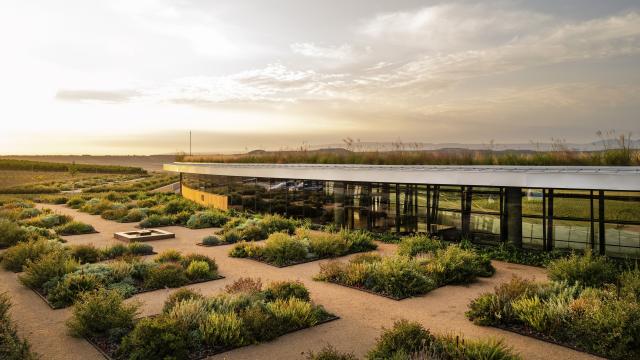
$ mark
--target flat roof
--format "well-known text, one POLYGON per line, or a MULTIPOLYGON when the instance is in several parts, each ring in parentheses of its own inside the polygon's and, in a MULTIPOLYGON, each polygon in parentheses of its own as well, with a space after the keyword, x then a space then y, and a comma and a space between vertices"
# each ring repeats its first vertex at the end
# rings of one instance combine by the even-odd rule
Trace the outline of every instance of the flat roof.
POLYGON ((436 165, 367 165, 345 164, 290 164, 236 163, 198 163, 177 162, 163 165, 163 169, 169 171, 194 174, 312 180, 422 184, 504 187, 576 189, 601 190, 640 191, 640 166, 606 166, 602 167, 570 166, 458 166, 436 165))

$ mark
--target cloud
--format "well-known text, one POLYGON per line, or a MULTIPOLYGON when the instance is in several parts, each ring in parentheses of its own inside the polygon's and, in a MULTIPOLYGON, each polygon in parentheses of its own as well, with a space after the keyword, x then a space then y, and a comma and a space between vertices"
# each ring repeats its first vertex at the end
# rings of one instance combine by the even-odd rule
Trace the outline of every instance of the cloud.
POLYGON ((295 53, 306 57, 323 59, 340 60, 351 60, 356 55, 354 50, 349 44, 344 44, 337 46, 321 46, 308 42, 303 43, 295 43, 290 45, 291 50, 295 53))
POLYGON ((59 90, 54 97, 58 100, 69 101, 81 101, 79 102, 89 101, 109 103, 123 103, 128 101, 141 94, 134 90, 117 90, 113 91, 93 90, 59 90))

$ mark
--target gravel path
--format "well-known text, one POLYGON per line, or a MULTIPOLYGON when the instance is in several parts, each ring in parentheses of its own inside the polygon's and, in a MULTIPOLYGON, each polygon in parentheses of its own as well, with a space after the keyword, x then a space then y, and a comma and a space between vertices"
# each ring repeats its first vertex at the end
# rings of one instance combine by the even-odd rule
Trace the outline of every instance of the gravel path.
MULTIPOLYGON (((478 294, 492 290, 497 284, 507 281, 514 275, 542 280, 546 279, 544 269, 494 261, 497 272, 493 277, 480 280, 468 286, 448 286, 437 289, 424 296, 397 301, 332 284, 311 280, 319 269, 319 261, 280 269, 250 260, 229 258, 227 253, 231 245, 206 248, 194 245, 206 235, 212 233, 212 229, 192 230, 181 227, 162 228, 176 233, 176 239, 149 242, 157 252, 172 248, 185 252, 199 252, 215 258, 225 279, 189 286, 206 294, 215 294, 239 277, 261 277, 264 283, 274 280, 301 280, 309 288, 313 300, 342 319, 290 334, 264 344, 249 346, 213 357, 213 359, 301 359, 303 352, 319 349, 329 342, 340 350, 353 352, 362 357, 373 345, 382 327, 390 327, 395 320, 404 318, 418 321, 435 333, 461 334, 468 338, 502 338, 526 359, 597 359, 592 356, 531 338, 488 327, 475 326, 463 316, 468 304, 478 294)), ((14 303, 12 315, 18 324, 21 335, 28 338, 35 351, 43 355, 43 359, 101 359, 100 354, 85 341, 68 336, 64 324, 71 314, 71 309, 51 310, 38 296, 18 282, 16 274, 0 270, 0 292, 9 291, 14 303)), ((77 220, 92 224, 100 233, 65 237, 69 244, 92 244, 101 247, 120 242, 112 238, 113 232, 131 230, 134 224, 121 224, 83 213, 62 206, 44 205, 58 212, 71 215, 77 220)), ((163 303, 172 290, 159 290, 138 295, 127 301, 143 301, 143 316, 159 313, 163 303)), ((394 245, 380 244, 379 252, 391 254, 396 250, 394 245)))

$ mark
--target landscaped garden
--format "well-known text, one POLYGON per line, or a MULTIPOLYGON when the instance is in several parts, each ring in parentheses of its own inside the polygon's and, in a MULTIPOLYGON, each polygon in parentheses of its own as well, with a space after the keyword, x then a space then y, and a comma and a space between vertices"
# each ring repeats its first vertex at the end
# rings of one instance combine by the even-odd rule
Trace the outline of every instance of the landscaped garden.
POLYGON ((0 293, 0 359, 15 360, 34 360, 39 359, 38 355, 32 352, 29 343, 25 340, 21 339, 18 335, 15 323, 11 318, 9 314, 9 311, 12 306, 9 293, 0 293))
POLYGON ((321 264, 319 273, 314 279, 329 282, 371 292, 397 300, 413 296, 422 295, 438 287, 450 284, 466 284, 472 282, 478 277, 485 277, 492 276, 495 271, 487 257, 479 255, 472 251, 464 249, 457 245, 449 245, 426 236, 415 236, 403 239, 398 246, 398 254, 391 256, 381 256, 377 254, 364 254, 353 257, 348 263, 333 261, 321 264))
POLYGON ((553 342, 613 359, 631 359, 640 357, 640 273, 637 267, 623 270, 606 258, 592 255, 588 252, 585 256, 575 254, 570 257, 553 261, 548 266, 548 271, 551 282, 543 283, 517 278, 496 287, 494 292, 484 294, 477 298, 469 305, 468 318, 478 325, 494 326, 553 342))
POLYGON ((264 244, 242 241, 236 244, 229 253, 230 257, 249 258, 279 267, 293 265, 325 258, 332 258, 360 252, 375 250, 377 246, 373 241, 371 234, 365 232, 344 230, 337 233, 316 232, 305 228, 297 228, 294 235, 284 232, 275 232, 270 235, 264 244))
POLYGON ((24 272, 18 277, 20 281, 43 297, 52 308, 61 308, 71 305, 85 292, 102 288, 118 290, 126 298, 138 293, 164 288, 173 288, 195 283, 219 279, 218 268, 215 260, 204 255, 196 254, 183 255, 175 250, 169 250, 160 254, 152 261, 141 260, 137 257, 125 257, 119 260, 103 263, 92 263, 82 264, 74 257, 72 252, 61 249, 56 249, 41 256, 35 260, 27 260, 23 267, 24 272))
MULTIPOLYGON (((522 358, 500 340, 491 339, 487 340, 468 340, 460 336, 446 335, 435 335, 418 323, 402 319, 395 322, 392 328, 383 330, 375 345, 366 355, 367 360, 384 360, 388 359, 401 360, 429 359, 448 360, 518 360, 522 358)), ((307 354, 306 360, 355 360, 358 358, 352 353, 339 351, 329 344, 318 352, 311 352, 307 354)))
POLYGON ((299 282, 274 282, 263 288, 260 280, 242 278, 226 287, 226 292, 212 296, 205 296, 192 290, 182 289, 173 293, 165 303, 162 312, 158 316, 136 319, 140 303, 124 303, 121 293, 104 289, 85 293, 81 296, 73 310, 73 316, 67 324, 73 335, 86 338, 112 358, 145 359, 199 359, 236 348, 271 340, 291 332, 318 325, 337 318, 322 307, 311 302, 308 290, 299 282))

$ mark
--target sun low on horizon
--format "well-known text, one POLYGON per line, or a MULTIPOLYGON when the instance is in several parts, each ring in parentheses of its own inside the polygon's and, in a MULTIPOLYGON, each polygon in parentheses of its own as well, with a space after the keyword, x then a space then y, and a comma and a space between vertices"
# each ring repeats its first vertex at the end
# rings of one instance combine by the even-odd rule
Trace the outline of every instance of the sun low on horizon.
POLYGON ((613 129, 621 133, 640 134, 640 4, 636 1, 569 0, 560 2, 544 0, 464 1, 272 1, 119 0, 102 2, 73 0, 63 2, 6 0, 0 6, 0 40, 3 50, 0 65, 1 125, 0 154, 165 154, 188 150, 189 130, 198 152, 229 152, 256 149, 278 149, 308 144, 335 144, 347 136, 370 142, 403 141, 427 143, 529 143, 561 138, 573 143, 593 142, 597 131, 613 129))

